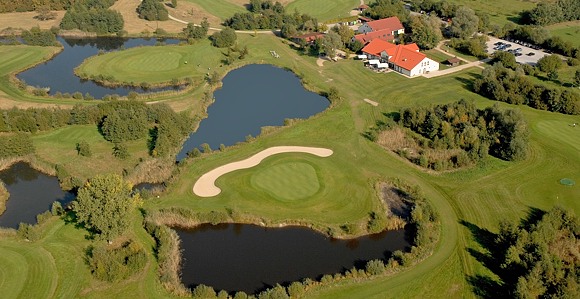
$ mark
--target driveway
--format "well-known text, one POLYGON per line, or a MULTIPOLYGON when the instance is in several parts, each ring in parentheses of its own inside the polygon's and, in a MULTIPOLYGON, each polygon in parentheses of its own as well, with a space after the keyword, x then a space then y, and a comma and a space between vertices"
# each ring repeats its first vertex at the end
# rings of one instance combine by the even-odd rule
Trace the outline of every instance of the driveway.
POLYGON ((535 65, 539 59, 550 54, 546 53, 541 50, 538 50, 518 44, 501 39, 492 36, 488 36, 489 40, 486 42, 488 53, 491 54, 497 50, 492 49, 496 46, 494 44, 498 42, 502 42, 505 44, 511 44, 512 46, 504 50, 522 48, 521 52, 523 55, 515 57, 518 63, 525 64, 535 65), (534 53, 534 55, 527 55, 530 53, 534 53))

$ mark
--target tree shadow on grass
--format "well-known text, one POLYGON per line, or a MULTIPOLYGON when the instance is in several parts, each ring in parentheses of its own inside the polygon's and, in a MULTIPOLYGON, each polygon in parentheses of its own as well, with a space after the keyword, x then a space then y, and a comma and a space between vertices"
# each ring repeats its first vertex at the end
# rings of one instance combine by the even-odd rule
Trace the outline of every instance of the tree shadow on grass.
POLYGON ((469 91, 474 92, 473 84, 474 80, 479 78, 481 76, 473 74, 468 74, 469 78, 461 77, 457 77, 454 79, 458 81, 463 84, 462 85, 463 88, 469 91))

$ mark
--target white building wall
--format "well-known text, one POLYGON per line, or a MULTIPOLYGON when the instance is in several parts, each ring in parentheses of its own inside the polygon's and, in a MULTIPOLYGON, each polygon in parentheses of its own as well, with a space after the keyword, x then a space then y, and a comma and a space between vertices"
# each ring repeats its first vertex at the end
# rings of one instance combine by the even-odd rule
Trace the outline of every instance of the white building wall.
POLYGON ((429 72, 438 70, 439 68, 439 63, 428 58, 425 58, 411 70, 409 76, 414 76, 429 72))

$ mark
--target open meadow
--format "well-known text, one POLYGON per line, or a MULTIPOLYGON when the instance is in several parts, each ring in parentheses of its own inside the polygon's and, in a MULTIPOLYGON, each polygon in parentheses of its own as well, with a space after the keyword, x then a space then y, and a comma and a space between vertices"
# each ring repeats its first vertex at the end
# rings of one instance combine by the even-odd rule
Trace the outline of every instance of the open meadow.
POLYGON ((578 38, 580 35, 580 21, 575 21, 571 22, 565 22, 552 25, 546 27, 552 36, 557 36, 571 43, 576 47, 580 46, 580 39, 578 38))
MULTIPOLYGON (((209 47, 209 41, 201 41, 192 46, 145 47, 107 54, 90 60, 86 68, 94 62, 93 72, 100 68, 107 74, 115 73, 118 80, 157 82, 187 76, 203 77, 207 67, 223 76, 230 70, 251 63, 268 63, 293 70, 310 90, 324 93, 334 86, 341 98, 333 102, 330 108, 308 119, 274 130, 250 142, 207 154, 179 166, 179 174, 160 198, 146 200, 142 208, 149 212, 170 208, 182 208, 203 212, 231 210, 240 215, 254 216, 273 224, 298 223, 335 228, 347 223, 365 225, 369 212, 384 209, 375 184, 390 178, 399 178, 419 187, 441 217, 441 235, 433 254, 408 270, 393 276, 381 276, 368 280, 341 280, 325 287, 314 287, 306 291, 305 298, 476 298, 474 291, 479 288, 472 278, 478 275, 495 279, 471 251, 482 249, 470 229, 474 227, 496 232, 502 219, 514 221, 526 216, 534 208, 546 210, 557 204, 580 214, 579 186, 563 186, 558 181, 565 177, 580 181, 580 154, 580 126, 572 127, 571 123, 580 123, 579 117, 537 110, 527 107, 498 103, 501 108, 514 108, 522 111, 531 130, 529 156, 525 161, 509 162, 490 157, 476 167, 443 173, 426 172, 360 135, 388 113, 396 112, 405 107, 448 103, 463 99, 474 101, 477 107, 488 107, 496 103, 473 93, 469 84, 482 72, 478 67, 435 78, 406 78, 395 73, 380 74, 369 71, 360 61, 344 60, 316 65, 316 57, 300 54, 285 42, 271 35, 239 35, 237 43, 250 49, 247 58, 226 66, 222 64, 223 54, 209 47), (218 179, 217 184, 223 191, 218 195, 210 198, 196 197, 192 191, 193 184, 203 174, 219 166, 244 159, 266 148, 281 145, 315 146, 333 150, 333 155, 325 158, 305 154, 291 153, 272 156, 253 168, 232 172, 218 179), (302 182, 272 182, 288 173, 306 174, 312 183, 299 193, 291 187, 302 182), (134 71, 123 73, 115 69, 115 64, 107 61, 117 61, 134 71), (150 65, 163 65, 166 69, 157 73, 150 65), (376 107, 364 102, 365 97, 379 103, 376 107), (276 51, 281 58, 273 58, 269 51, 276 51), (175 55, 160 55, 165 51, 175 55)), ((85 232, 54 218, 44 225, 43 236, 39 241, 27 242, 0 231, 0 261, 7 266, 0 269, 0 293, 15 297, 170 297, 156 278, 156 264, 152 250, 148 252, 148 263, 143 272, 122 282, 112 284, 100 282, 92 278, 83 260, 83 250, 91 243, 84 238, 85 232)), ((95 157, 101 157, 110 152, 91 128, 71 127, 35 136, 36 147, 63 146, 58 151, 70 151, 75 138, 84 138, 94 143, 95 157)), ((31 55, 10 67, 0 63, 1 88, 6 97, 26 101, 27 97, 17 94, 4 78, 6 73, 41 60, 48 50, 20 46, 12 48, 1 49, 15 49, 21 55, 31 55)), ((162 99, 176 110, 187 111, 199 117, 203 116, 201 96, 208 87, 201 83, 191 92, 162 99)), ((131 235, 148 249, 154 242, 141 227, 140 215, 136 215, 131 235)), ((51 157, 48 149, 39 149, 39 157, 55 163, 69 155, 51 157)), ((115 166, 111 171, 119 171, 120 166, 115 166)))

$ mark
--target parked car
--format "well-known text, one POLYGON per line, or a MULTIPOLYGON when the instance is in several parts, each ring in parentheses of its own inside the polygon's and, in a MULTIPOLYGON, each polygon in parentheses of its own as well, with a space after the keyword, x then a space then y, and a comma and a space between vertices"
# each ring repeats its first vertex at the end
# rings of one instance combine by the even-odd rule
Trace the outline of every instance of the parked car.
POLYGON ((533 56, 536 54, 534 52, 530 52, 525 55, 529 56, 533 56))

